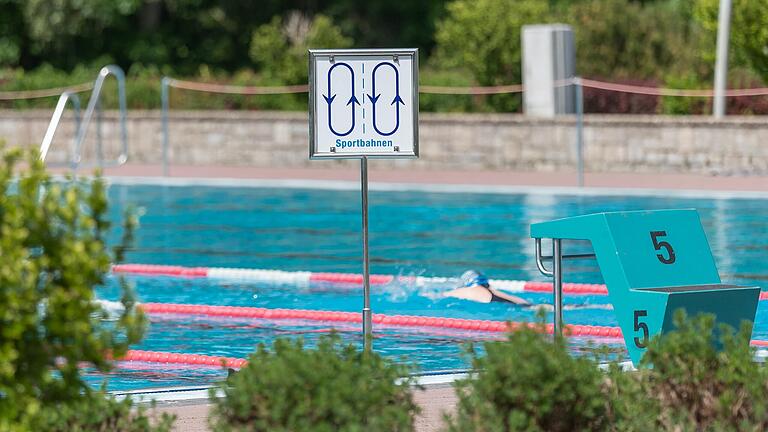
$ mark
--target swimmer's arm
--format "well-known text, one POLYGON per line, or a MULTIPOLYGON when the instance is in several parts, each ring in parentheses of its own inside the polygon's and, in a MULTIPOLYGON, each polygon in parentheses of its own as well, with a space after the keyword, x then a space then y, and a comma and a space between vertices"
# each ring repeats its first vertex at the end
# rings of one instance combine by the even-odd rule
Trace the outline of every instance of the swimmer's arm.
POLYGON ((502 292, 498 290, 492 289, 493 294, 498 297, 516 305, 523 306, 531 306, 531 303, 524 299, 519 297, 502 292))

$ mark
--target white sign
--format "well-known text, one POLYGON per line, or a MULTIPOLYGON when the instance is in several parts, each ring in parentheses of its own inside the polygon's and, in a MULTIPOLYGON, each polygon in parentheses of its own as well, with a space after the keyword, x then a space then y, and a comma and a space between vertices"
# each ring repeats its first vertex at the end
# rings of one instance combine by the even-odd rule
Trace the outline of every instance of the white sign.
POLYGON ((310 104, 310 159, 375 157, 382 158, 418 158, 418 53, 416 49, 401 49, 391 50, 378 49, 374 50, 310 50, 309 70, 310 104))

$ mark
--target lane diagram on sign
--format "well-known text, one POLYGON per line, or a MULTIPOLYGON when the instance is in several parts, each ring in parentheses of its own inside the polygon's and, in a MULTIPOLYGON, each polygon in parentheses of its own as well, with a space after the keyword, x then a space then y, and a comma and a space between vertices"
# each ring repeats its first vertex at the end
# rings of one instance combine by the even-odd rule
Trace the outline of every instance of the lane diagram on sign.
POLYGON ((359 54, 354 50, 333 52, 329 50, 312 50, 310 54, 310 92, 311 136, 310 157, 353 157, 365 155, 378 156, 417 157, 417 118, 418 114, 417 71, 416 50, 401 50, 387 54, 381 50, 368 50, 359 54))

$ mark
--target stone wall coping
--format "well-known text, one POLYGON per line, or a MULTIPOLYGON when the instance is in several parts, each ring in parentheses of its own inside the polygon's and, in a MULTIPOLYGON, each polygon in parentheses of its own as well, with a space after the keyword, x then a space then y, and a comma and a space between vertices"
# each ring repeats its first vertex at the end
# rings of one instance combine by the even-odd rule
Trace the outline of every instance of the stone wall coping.
MULTIPOLYGON (((768 116, 728 116, 722 119, 716 119, 710 116, 631 115, 615 114, 587 114, 584 118, 585 125, 601 125, 613 127, 629 127, 656 126, 673 127, 678 126, 687 127, 768 128, 768 116)), ((492 113, 419 113, 420 119, 434 123, 467 124, 515 124, 538 125, 574 125, 576 120, 574 114, 553 118, 532 117, 521 114, 492 113)), ((239 121, 307 121, 308 116, 306 112, 226 110, 201 110, 183 111, 171 110, 169 115, 172 120, 204 120, 209 119, 239 121)), ((50 119, 52 111, 43 109, 23 110, 0 109, 0 119, 50 119)), ((161 115, 161 110, 129 110, 128 114, 129 120, 158 120, 161 115)), ((110 119, 117 118, 117 111, 110 110, 104 112, 104 117, 110 119)))

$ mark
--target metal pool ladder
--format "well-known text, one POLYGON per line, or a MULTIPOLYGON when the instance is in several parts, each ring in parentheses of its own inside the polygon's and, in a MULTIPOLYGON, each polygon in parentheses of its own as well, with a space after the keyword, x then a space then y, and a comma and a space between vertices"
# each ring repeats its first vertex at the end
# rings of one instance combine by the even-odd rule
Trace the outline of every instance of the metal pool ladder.
POLYGON ((44 163, 48 153, 54 136, 57 130, 66 107, 67 102, 71 101, 73 106, 75 119, 75 135, 72 146, 72 157, 67 163, 74 172, 81 167, 100 167, 121 166, 128 160, 127 124, 127 110, 125 86, 125 76, 123 70, 118 65, 109 65, 101 68, 93 86, 88 105, 82 118, 80 116, 80 100, 76 93, 67 91, 61 94, 58 101, 40 148, 40 158, 44 163), (118 85, 118 96, 121 142, 121 151, 115 160, 104 161, 102 142, 102 118, 100 104, 100 97, 104 82, 109 75, 114 75, 118 85), (96 163, 82 164, 82 146, 87 134, 88 127, 95 112, 97 119, 97 142, 96 151, 97 159, 96 163))

